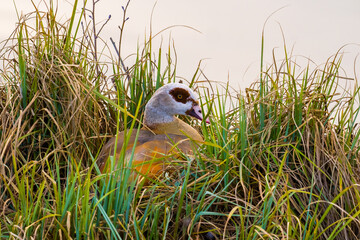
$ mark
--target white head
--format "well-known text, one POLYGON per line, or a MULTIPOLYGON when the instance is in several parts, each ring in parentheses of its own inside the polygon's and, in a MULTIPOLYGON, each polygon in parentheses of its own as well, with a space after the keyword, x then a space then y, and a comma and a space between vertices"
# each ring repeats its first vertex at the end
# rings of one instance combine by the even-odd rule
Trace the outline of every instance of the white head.
POLYGON ((160 123, 164 123, 174 121, 174 115, 188 115, 196 118, 202 120, 203 118, 200 107, 198 102, 198 98, 197 94, 184 84, 178 83, 171 83, 163 86, 157 90, 146 105, 145 110, 144 123, 149 126, 160 123))

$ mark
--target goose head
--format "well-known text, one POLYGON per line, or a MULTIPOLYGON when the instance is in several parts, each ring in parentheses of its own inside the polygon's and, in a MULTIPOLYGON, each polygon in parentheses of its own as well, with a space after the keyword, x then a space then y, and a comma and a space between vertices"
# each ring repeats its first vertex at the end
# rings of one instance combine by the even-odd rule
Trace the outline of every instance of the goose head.
MULTIPOLYGON (((157 124, 168 123, 174 121, 176 115, 186 115, 191 116, 200 120, 203 120, 203 117, 201 109, 199 105, 198 98, 197 94, 193 91, 187 86, 183 84, 179 83, 170 83, 161 87, 156 91, 147 104, 145 108, 144 122, 147 126, 151 127, 157 124)), ((208 118, 205 122, 209 123, 208 118)))

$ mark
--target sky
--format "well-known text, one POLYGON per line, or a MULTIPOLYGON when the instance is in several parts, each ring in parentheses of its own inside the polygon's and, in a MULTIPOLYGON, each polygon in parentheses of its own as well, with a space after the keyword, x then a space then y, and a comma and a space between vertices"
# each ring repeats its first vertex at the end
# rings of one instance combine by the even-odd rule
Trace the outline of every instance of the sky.
MULTIPOLYGON (((309 57, 315 65, 320 65, 344 46, 341 51, 344 55, 342 67, 348 77, 358 77, 360 71, 359 64, 353 65, 360 51, 360 0, 303 0, 299 1, 291 0, 182 0, 131 0, 127 14, 129 18, 127 22, 122 50, 124 56, 136 53, 137 46, 144 43, 144 36, 149 35, 151 22, 152 33, 156 33, 170 26, 179 25, 184 25, 189 27, 174 27, 163 32, 155 41, 153 47, 161 45, 166 50, 170 38, 175 43, 177 57, 177 75, 181 78, 190 80, 194 73, 200 60, 203 71, 208 79, 223 82, 229 81, 233 87, 243 89, 258 79, 260 67, 261 35, 264 30, 265 41, 264 56, 266 64, 271 62, 273 49, 278 59, 283 58, 283 51, 284 39, 287 47, 299 61, 300 66, 305 67, 309 57), (354 74, 354 68, 359 70, 354 74)), ((103 23, 111 14, 111 19, 103 31, 103 38, 110 44, 110 37, 118 39, 118 26, 121 22, 123 12, 121 6, 126 5, 126 1, 118 0, 100 0, 97 4, 97 20, 103 23)), ((11 33, 17 24, 17 17, 14 2, 19 13, 26 13, 34 10, 30 0, 3 0, 0 12, 0 40, 5 40, 11 33)), ((71 1, 63 0, 58 0, 59 14, 65 20, 71 13, 71 1)), ((131 57, 126 63, 131 65, 131 57)), ((40 8, 44 9, 44 4, 40 4, 40 8)), ((41 1, 32 0, 37 3, 41 1)))

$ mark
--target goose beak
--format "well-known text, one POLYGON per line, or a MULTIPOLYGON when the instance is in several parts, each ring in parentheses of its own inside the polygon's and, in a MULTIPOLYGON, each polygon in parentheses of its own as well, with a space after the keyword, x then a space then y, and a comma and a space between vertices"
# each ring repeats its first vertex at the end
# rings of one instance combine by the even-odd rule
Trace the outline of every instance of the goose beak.
MULTIPOLYGON (((190 110, 185 113, 188 115, 194 117, 202 121, 203 119, 203 117, 201 109, 199 105, 194 105, 190 110)), ((209 118, 208 118, 204 121, 209 124, 210 122, 209 118)))

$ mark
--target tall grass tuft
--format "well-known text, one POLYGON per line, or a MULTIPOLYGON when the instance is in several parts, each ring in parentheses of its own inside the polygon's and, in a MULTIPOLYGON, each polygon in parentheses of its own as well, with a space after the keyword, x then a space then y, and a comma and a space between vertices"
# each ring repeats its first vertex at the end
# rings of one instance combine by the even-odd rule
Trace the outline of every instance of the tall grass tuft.
MULTIPOLYGON (((76 13, 80 3, 76 0, 71 18, 64 23, 59 22, 53 4, 44 12, 37 10, 22 17, 14 34, 6 42, 0 52, 3 64, 2 78, 4 82, 0 89, 0 238, 15 239, 251 239, 358 239, 360 233, 359 156, 359 87, 355 78, 353 89, 344 91, 341 86, 341 54, 330 57, 324 66, 313 69, 308 66, 300 69, 284 46, 285 59, 267 66, 262 62, 261 79, 242 92, 233 89, 227 84, 210 83, 198 90, 204 112, 209 111, 211 125, 184 119, 202 131, 205 141, 193 156, 186 155, 168 162, 169 171, 145 186, 141 181, 130 181, 131 163, 121 162, 115 169, 113 157, 109 159, 110 169, 109 173, 101 173, 96 165, 97 155, 108 138, 123 130, 136 133, 139 129, 145 105, 155 90, 166 83, 176 81, 176 61, 172 60, 172 50, 165 57, 162 48, 153 51, 152 37, 137 52, 135 61, 127 69, 120 54, 121 46, 103 46, 97 28, 94 9, 98 1, 93 1, 90 20, 85 12, 76 13), (106 52, 114 47, 116 53, 114 58, 106 59, 106 52)), ((199 68, 188 85, 202 85, 199 68)), ((125 15, 128 4, 124 8, 125 15)))
MULTIPOLYGON (((1 204, 6 209, 1 226, 6 228, 8 233, 24 238, 35 236, 69 236, 71 217, 75 216, 76 197, 80 197, 78 189, 86 175, 90 181, 89 164, 104 140, 104 134, 114 129, 114 124, 107 116, 107 103, 97 96, 94 91, 105 79, 101 76, 96 75, 95 68, 97 64, 92 57, 84 43, 85 36, 72 35, 78 31, 79 25, 74 25, 72 21, 62 24, 57 21, 55 11, 51 4, 47 12, 36 11, 22 17, 13 37, 9 38, 9 44, 3 48, 1 54, 4 66, 2 77, 5 83, 1 88, 0 160, 1 182, 1 204)), ((77 0, 73 8, 77 8, 77 0)), ((71 19, 75 19, 75 12, 71 19)))

